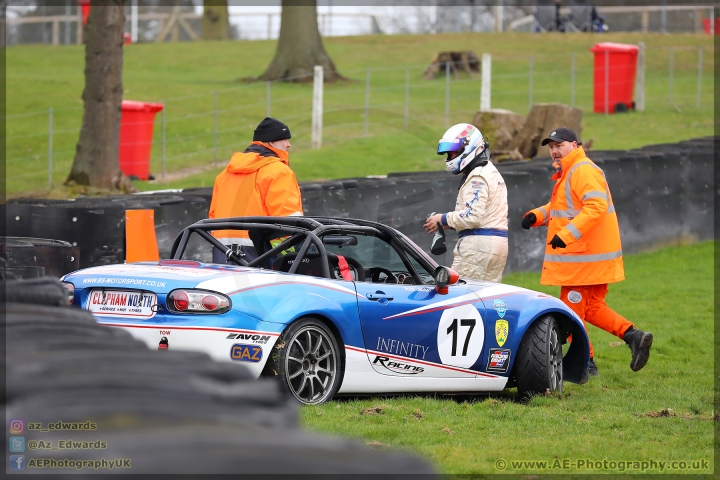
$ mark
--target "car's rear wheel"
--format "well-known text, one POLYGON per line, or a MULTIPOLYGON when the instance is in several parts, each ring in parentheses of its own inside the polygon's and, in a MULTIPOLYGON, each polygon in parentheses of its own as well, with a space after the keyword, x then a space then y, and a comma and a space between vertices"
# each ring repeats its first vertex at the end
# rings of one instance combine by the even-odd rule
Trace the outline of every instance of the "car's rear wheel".
POLYGON ((526 332, 519 347, 514 366, 514 371, 517 384, 518 396, 521 401, 525 401, 534 395, 549 392, 562 392, 563 383, 562 366, 563 359, 561 338, 557 321, 549 314, 533 322, 526 332))
POLYGON ((297 321, 289 326, 279 342, 279 353, 275 358, 280 384, 282 390, 304 404, 321 404, 331 399, 339 388, 341 377, 341 359, 339 346, 332 332, 321 322, 313 318, 305 318, 297 321))

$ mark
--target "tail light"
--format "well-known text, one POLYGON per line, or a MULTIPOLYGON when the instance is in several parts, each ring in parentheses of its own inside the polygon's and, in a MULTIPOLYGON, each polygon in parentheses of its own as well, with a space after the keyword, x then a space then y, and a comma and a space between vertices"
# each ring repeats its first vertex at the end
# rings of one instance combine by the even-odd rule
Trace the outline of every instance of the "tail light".
POLYGON ((73 284, 69 282, 61 282, 64 288, 66 289, 68 297, 68 304, 73 304, 74 300, 74 296, 75 290, 74 284, 73 284))
POLYGON ((178 289, 170 292, 167 298, 166 304, 169 310, 176 313, 204 313, 221 314, 227 312, 231 307, 230 299, 226 296, 220 293, 194 289, 178 289))

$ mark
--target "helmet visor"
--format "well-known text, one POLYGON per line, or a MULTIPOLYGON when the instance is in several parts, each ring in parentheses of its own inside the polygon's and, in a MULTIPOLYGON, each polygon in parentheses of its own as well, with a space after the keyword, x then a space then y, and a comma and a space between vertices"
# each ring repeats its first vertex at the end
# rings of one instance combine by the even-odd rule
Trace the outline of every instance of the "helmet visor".
POLYGON ((451 141, 440 141, 438 147, 437 154, 440 155, 451 152, 457 152, 459 153, 463 151, 466 145, 465 140, 461 138, 459 139, 455 139, 451 141))

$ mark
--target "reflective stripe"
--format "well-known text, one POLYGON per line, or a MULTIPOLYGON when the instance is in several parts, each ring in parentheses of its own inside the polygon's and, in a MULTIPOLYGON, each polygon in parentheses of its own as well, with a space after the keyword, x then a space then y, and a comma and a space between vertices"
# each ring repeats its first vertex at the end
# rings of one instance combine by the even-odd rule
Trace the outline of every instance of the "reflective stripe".
POLYGON ((543 214, 543 218, 547 220, 548 214, 547 210, 543 207, 539 207, 538 210, 543 214))
POLYGON ((613 213, 615 212, 615 208, 614 205, 610 205, 606 213, 608 214, 613 213))
POLYGON ((574 236, 576 240, 580 238, 582 235, 580 231, 571 223, 567 225, 566 226, 566 227, 570 233, 574 236))
POLYGON ((304 216, 303 213, 304 212, 295 212, 293 213, 286 216, 304 216))
POLYGON ((579 167, 583 165, 592 165, 590 161, 580 161, 573 166, 568 172, 567 177, 565 182, 565 186, 566 204, 568 208, 573 208, 574 204, 572 200, 572 192, 570 186, 570 182, 573 171, 579 167))
POLYGON ((615 259, 622 256, 622 250, 618 250, 618 251, 600 254, 591 254, 587 255, 577 254, 569 255, 545 254, 544 261, 566 263, 585 263, 596 262, 615 259))
POLYGON ((566 210, 551 210, 551 216, 555 218, 565 218, 572 219, 580 213, 580 210, 570 209, 566 210))
POLYGON ((607 201, 609 201, 608 196, 606 192, 596 191, 590 191, 583 195, 582 199, 583 201, 587 199, 594 198, 602 198, 606 200, 607 201))

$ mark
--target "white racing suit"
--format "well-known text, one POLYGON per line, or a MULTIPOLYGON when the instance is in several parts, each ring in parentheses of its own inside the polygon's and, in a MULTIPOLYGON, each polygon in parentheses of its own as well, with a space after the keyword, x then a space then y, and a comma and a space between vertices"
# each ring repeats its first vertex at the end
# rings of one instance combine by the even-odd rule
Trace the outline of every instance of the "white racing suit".
POLYGON ((484 165, 475 167, 466 178, 461 187, 457 198, 455 211, 443 214, 442 223, 449 226, 458 232, 459 239, 454 250, 454 261, 451 268, 458 272, 461 277, 497 282, 501 281, 508 254, 508 214, 507 189, 501 174, 491 162, 484 165))

